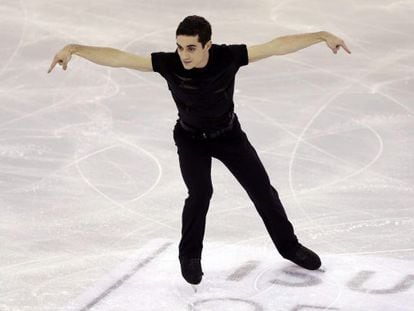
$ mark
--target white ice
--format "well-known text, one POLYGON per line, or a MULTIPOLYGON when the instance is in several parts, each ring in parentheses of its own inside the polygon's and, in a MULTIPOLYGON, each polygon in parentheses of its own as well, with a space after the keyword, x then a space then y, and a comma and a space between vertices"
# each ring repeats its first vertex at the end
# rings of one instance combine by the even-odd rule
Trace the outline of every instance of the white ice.
POLYGON ((283 1, 119 0, 83 1, 1 0, 0 7, 0 311, 80 310, 93 301, 88 310, 273 310, 411 310, 414 305, 414 155, 412 146, 414 141, 414 2, 383 0, 349 1, 297 0, 283 1), (213 42, 257 44, 281 35, 326 30, 343 38, 353 52, 333 54, 323 42, 293 54, 271 58, 243 67, 237 76, 235 100, 239 119, 265 165, 302 243, 321 254, 325 272, 300 272, 276 252, 253 205, 239 185, 220 162, 215 161, 213 167, 214 194, 208 217, 203 261, 205 278, 195 295, 179 275, 176 244, 180 236, 180 216, 186 189, 181 179, 171 131, 176 119, 176 109, 165 82, 158 74, 102 67, 74 56, 66 73, 58 68, 50 74, 46 73, 54 54, 67 43, 75 43, 113 47, 144 55, 157 51, 175 50, 175 29, 180 20, 191 14, 204 15, 213 25, 213 42), (255 268, 236 282, 227 278, 247 262, 255 262, 255 268), (293 283, 316 278, 321 282, 294 289, 293 283), (172 243, 156 257, 150 257, 164 243, 172 243), (274 284, 274 279, 284 280, 286 285, 274 284))

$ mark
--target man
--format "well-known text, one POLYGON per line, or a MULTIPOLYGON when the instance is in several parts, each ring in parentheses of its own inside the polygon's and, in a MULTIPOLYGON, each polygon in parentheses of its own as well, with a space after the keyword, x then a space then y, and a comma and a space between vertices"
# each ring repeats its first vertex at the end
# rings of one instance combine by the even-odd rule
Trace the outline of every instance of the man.
POLYGON ((177 107, 179 118, 174 129, 174 138, 177 148, 181 173, 188 190, 182 215, 182 236, 179 247, 179 256, 182 274, 185 280, 192 284, 199 284, 202 279, 201 257, 206 216, 213 190, 211 179, 211 162, 213 157, 222 161, 248 193, 262 219, 271 238, 280 254, 287 259, 306 269, 315 270, 322 264, 318 255, 300 244, 287 217, 277 192, 272 186, 265 170, 255 150, 249 142, 246 135, 242 130, 234 109, 233 96, 235 75, 241 66, 275 55, 281 55, 294 52, 320 42, 324 41, 335 54, 341 48, 350 53, 344 42, 335 36, 325 31, 279 37, 267 43, 246 47, 246 45, 214 45, 211 40, 211 26, 204 18, 197 16, 188 16, 179 25, 176 32, 177 51, 170 53, 152 53, 150 57, 145 57, 110 48, 85 46, 73 44, 67 46, 57 53, 49 69, 49 74, 58 63, 65 71, 73 53, 100 65, 158 72, 165 78, 177 107))

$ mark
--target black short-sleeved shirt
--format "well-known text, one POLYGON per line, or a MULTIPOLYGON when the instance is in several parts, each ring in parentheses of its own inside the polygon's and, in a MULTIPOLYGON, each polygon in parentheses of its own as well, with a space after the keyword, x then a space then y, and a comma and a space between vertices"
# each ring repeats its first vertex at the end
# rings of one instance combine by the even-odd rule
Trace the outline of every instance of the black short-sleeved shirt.
POLYGON ((209 51, 209 59, 207 65, 203 68, 195 68, 188 70, 183 67, 177 51, 168 53, 163 52, 151 53, 153 70, 159 73, 166 79, 170 91, 178 109, 179 118, 189 126, 196 129, 209 130, 219 129, 224 127, 229 123, 229 118, 234 110, 234 104, 233 99, 235 76, 240 67, 248 64, 248 55, 246 45, 219 45, 213 44, 209 51))

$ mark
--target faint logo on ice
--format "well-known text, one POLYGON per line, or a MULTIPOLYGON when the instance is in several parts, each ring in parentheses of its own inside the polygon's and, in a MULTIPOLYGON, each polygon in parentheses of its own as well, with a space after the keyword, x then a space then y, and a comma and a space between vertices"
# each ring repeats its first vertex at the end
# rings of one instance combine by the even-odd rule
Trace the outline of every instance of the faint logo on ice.
POLYGON ((180 276, 176 248, 169 242, 156 240, 140 250, 120 267, 65 309, 81 311, 92 310, 96 311, 111 310, 167 310, 204 311, 211 310, 264 311, 287 310, 297 311, 318 310, 409 310, 414 304, 414 262, 372 257, 362 257, 346 255, 322 255, 323 269, 316 271, 305 270, 281 258, 275 250, 252 247, 220 244, 206 244, 203 259, 204 278, 196 293, 192 289, 180 276))

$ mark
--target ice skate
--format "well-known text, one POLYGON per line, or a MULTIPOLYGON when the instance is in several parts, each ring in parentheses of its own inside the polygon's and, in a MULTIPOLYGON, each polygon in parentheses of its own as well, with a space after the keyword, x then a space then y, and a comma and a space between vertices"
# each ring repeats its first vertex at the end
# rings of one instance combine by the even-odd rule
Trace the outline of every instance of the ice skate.
POLYGON ((180 258, 181 272, 184 279, 189 283, 193 285, 196 285, 200 283, 202 279, 203 274, 201 266, 201 262, 200 258, 180 258))
POLYGON ((286 259, 287 259, 304 268, 310 270, 316 270, 320 268, 321 266, 321 261, 319 257, 316 253, 300 244, 297 245, 297 246, 290 251, 285 254, 281 255, 286 259))

